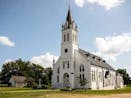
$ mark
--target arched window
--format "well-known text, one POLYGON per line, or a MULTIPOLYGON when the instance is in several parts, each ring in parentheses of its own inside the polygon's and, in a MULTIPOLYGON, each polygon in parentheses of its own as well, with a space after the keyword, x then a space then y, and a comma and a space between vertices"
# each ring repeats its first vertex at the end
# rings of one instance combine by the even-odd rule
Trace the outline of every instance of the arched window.
POLYGON ((63 86, 68 87, 70 86, 69 75, 70 74, 66 73, 63 75, 63 86))
POLYGON ((70 65, 68 64, 70 64, 69 61, 63 61, 63 70, 65 68, 69 68, 70 65))
POLYGON ((84 72, 84 65, 81 64, 80 67, 80 81, 85 79, 85 76, 83 72, 84 72))
POLYGON ((84 72, 84 65, 80 65, 80 72, 84 72))

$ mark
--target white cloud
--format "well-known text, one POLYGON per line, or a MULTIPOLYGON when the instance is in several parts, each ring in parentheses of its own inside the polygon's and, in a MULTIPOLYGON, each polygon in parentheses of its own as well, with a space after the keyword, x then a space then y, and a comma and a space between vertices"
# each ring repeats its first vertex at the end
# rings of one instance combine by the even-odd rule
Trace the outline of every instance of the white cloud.
POLYGON ((125 0, 74 0, 75 4, 79 7, 83 7, 85 3, 95 4, 103 7, 107 10, 111 10, 111 9, 119 6, 123 3, 124 3, 125 0))
POLYGON ((4 61, 4 64, 10 62, 14 61, 12 59, 8 59, 4 61))
POLYGON ((7 46, 11 47, 15 46, 15 43, 11 41, 8 37, 4 36, 0 36, 0 43, 7 46))
POLYGON ((97 55, 102 56, 108 60, 112 60, 115 61, 117 56, 118 56, 126 52, 127 52, 131 51, 131 31, 128 31, 130 32, 120 34, 120 35, 113 36, 109 36, 102 38, 98 37, 97 39, 96 37, 95 44, 98 50, 96 53, 97 55))
POLYGON ((44 68, 51 67, 52 67, 53 59, 53 57, 56 61, 58 58, 58 56, 55 56, 49 53, 46 53, 46 54, 38 56, 35 56, 30 59, 31 62, 33 63, 42 65, 44 68))
POLYGON ((88 2, 92 4, 96 4, 103 7, 107 10, 109 10, 115 7, 117 7, 121 5, 124 1, 125 0, 87 0, 88 2))
POLYGON ((123 65, 123 69, 124 67, 127 71, 127 72, 131 78, 131 65, 123 65))
MULTIPOLYGON (((12 62, 14 60, 10 59, 6 59, 3 64, 5 64, 9 62, 12 62)), ((0 66, 0 72, 2 70, 2 66, 0 66)))
POLYGON ((79 7, 83 7, 85 3, 85 0, 74 0, 75 4, 79 7))

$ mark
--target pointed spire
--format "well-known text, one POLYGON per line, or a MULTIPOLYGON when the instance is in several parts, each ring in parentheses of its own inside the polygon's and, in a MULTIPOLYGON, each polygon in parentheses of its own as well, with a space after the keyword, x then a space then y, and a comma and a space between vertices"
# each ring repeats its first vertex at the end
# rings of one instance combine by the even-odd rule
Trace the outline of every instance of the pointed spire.
POLYGON ((72 22, 71 12, 70 9, 70 4, 68 7, 68 11, 66 20, 70 25, 72 22))
POLYGON ((65 23, 62 25, 62 30, 68 29, 71 28, 75 30, 77 30, 77 26, 72 18, 70 8, 70 4, 68 7, 68 11, 65 23))
POLYGON ((55 63, 55 58, 53 56, 53 66, 55 63))

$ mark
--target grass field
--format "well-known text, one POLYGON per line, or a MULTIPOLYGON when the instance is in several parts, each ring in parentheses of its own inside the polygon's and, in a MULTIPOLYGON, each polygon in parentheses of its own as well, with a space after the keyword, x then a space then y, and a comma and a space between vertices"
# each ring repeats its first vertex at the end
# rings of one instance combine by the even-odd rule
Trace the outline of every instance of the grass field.
POLYGON ((127 87, 122 89, 114 90, 103 90, 105 91, 101 90, 77 90, 70 92, 65 91, 53 90, 47 89, 49 90, 33 90, 29 88, 21 88, 5 87, 0 87, 0 98, 84 98, 84 96, 89 95, 87 96, 102 95, 116 94, 131 93, 131 86, 129 86, 127 87))

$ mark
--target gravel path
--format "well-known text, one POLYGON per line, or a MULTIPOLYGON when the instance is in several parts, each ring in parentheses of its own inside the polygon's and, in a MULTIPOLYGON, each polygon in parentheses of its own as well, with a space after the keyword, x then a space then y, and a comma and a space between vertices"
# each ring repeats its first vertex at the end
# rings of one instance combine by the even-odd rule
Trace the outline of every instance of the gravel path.
POLYGON ((119 94, 105 95, 97 95, 99 96, 95 95, 91 95, 81 94, 48 94, 44 96, 40 96, 37 98, 131 98, 131 93, 126 93, 128 94, 119 94))
POLYGON ((117 94, 105 96, 90 96, 84 98, 131 98, 131 93, 127 94, 117 94))

